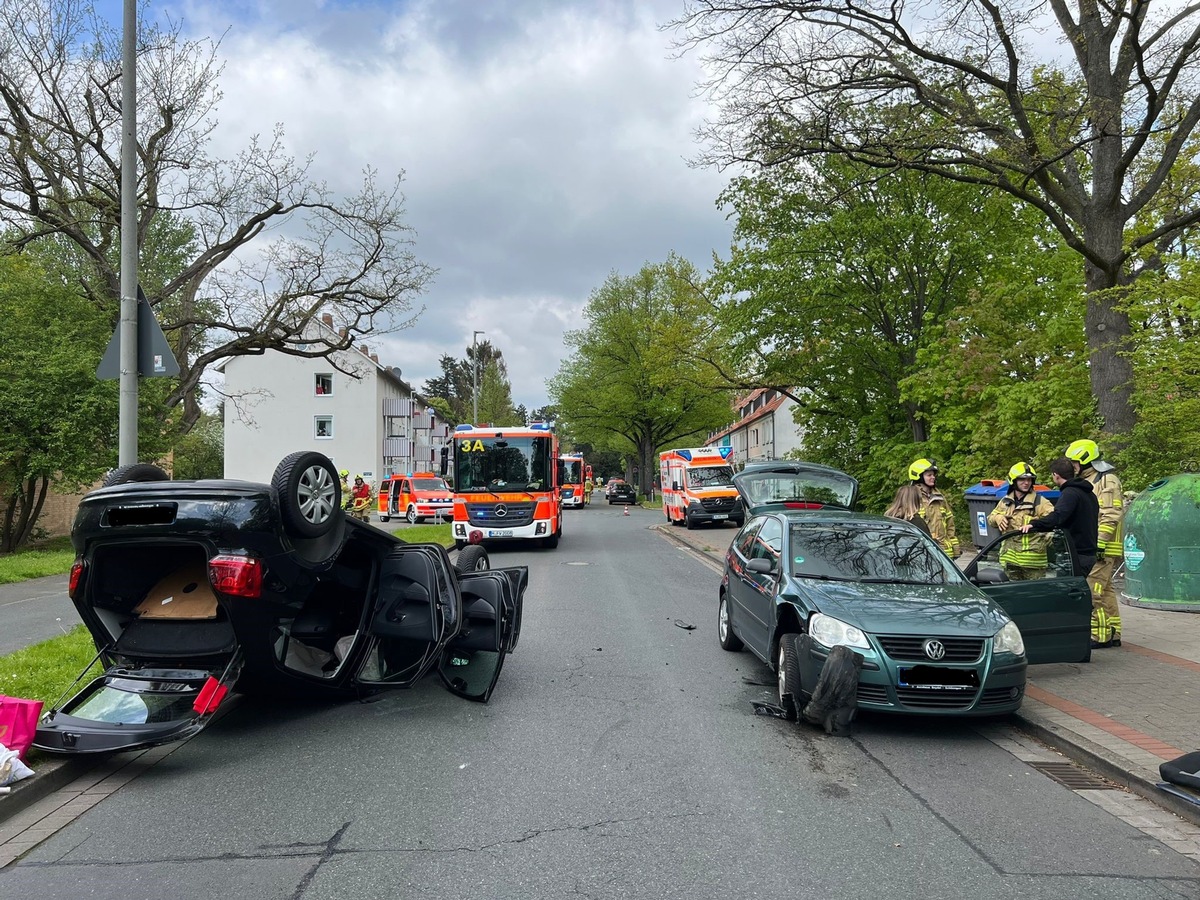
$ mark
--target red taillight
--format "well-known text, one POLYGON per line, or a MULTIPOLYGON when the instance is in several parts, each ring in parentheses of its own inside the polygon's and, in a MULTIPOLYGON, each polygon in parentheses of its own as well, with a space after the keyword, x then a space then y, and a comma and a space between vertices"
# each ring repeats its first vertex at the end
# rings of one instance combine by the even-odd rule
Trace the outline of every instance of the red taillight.
POLYGON ((824 504, 818 502, 806 501, 788 501, 783 504, 786 509, 799 509, 814 510, 824 508, 824 504))
POLYGON ((74 600, 76 597, 76 593, 82 579, 84 564, 81 559, 76 559, 72 566, 70 571, 68 589, 69 597, 74 600))
POLYGON ((255 598, 261 597, 262 585, 262 564, 257 558, 238 556, 217 556, 209 560, 209 578, 214 589, 227 595, 255 598))

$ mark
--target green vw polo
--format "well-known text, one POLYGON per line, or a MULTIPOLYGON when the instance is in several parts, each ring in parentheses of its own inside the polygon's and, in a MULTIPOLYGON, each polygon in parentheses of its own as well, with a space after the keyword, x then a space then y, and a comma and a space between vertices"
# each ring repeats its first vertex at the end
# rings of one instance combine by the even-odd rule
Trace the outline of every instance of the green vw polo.
POLYGON ((864 710, 939 715, 998 715, 1016 710, 1023 700, 1028 664, 1087 660, 1090 656, 1090 593, 1067 535, 1057 532, 1050 537, 1047 568, 1038 579, 1010 582, 998 558, 1004 542, 1021 537, 1018 531, 999 537, 962 571, 925 532, 907 522, 854 511, 859 486, 852 477, 835 469, 796 460, 751 464, 733 478, 747 512, 747 521, 728 549, 719 595, 718 629, 721 647, 730 652, 746 648, 777 672, 781 707, 793 719, 809 698, 832 647, 845 644, 863 657, 856 701, 864 710), (795 642, 795 634, 808 634, 810 641, 795 642), (784 652, 803 645, 807 653, 784 652))

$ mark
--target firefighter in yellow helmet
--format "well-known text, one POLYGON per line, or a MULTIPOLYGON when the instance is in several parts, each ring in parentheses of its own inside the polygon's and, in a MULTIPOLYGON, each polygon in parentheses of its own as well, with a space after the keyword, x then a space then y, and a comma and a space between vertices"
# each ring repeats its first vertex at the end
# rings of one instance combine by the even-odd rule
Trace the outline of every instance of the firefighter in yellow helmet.
POLYGON ((1101 451, 1093 440, 1081 439, 1069 444, 1064 455, 1074 463, 1077 476, 1091 483, 1099 504, 1099 515, 1096 562, 1088 576, 1093 605, 1091 632, 1092 648, 1121 647, 1121 620, 1119 604, 1112 583, 1115 570, 1122 560, 1121 527, 1124 511, 1124 501, 1122 485, 1111 464, 1101 460, 1101 451))
POLYGON ((349 479, 349 472, 346 468, 339 471, 340 479, 340 487, 342 502, 342 506, 344 510, 349 510, 351 505, 351 487, 349 479))
MULTIPOLYGON (((1035 490, 1036 473, 1032 466, 1022 461, 1013 465, 1008 472, 1009 487, 988 518, 988 522, 1002 533, 1018 530, 1029 521, 1053 513, 1053 505, 1035 490)), ((1010 582, 1044 578, 1048 563, 1047 548, 1050 538, 1048 533, 1030 531, 1021 537, 1007 540, 1001 546, 1000 561, 1010 582)))
POLYGON ((948 503, 936 486, 937 467, 930 459, 922 458, 911 463, 909 470, 909 478, 912 483, 916 484, 922 495, 922 513, 931 535, 952 559, 960 554, 960 546, 956 531, 953 513, 948 503))

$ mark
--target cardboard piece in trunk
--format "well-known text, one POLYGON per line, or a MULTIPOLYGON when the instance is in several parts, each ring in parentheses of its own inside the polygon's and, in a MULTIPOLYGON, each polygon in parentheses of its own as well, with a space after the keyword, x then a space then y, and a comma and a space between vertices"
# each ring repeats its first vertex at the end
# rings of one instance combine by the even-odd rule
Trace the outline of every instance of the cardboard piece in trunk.
POLYGON ((210 584, 206 566, 192 565, 181 568, 160 580, 149 592, 134 611, 142 618, 183 619, 214 619, 217 615, 217 600, 210 584))

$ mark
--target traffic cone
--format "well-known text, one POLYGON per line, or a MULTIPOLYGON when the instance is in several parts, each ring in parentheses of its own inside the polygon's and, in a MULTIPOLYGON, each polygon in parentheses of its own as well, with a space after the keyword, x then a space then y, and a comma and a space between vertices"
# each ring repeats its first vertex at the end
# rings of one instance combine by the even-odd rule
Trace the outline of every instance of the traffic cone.
POLYGON ((625 516, 629 516, 629 506, 626 502, 626 504, 624 504, 624 508, 623 515, 625 516))

